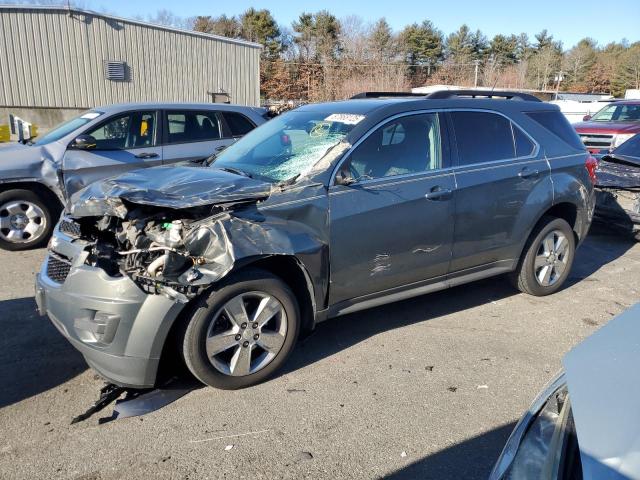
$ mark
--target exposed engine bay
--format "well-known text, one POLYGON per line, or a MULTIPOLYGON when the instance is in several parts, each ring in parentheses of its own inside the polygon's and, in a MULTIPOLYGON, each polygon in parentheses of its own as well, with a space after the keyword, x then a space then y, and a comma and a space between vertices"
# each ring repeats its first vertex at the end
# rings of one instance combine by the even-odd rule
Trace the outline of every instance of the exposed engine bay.
POLYGON ((131 210, 124 219, 113 216, 72 218, 67 216, 61 221, 60 230, 69 234, 73 232, 89 243, 86 263, 102 269, 110 276, 128 276, 145 291, 152 294, 164 294, 183 303, 198 293, 202 287, 208 285, 222 277, 232 268, 234 262, 233 249, 223 224, 233 220, 224 208, 209 208, 206 216, 201 209, 185 210, 171 210, 140 207, 131 210))

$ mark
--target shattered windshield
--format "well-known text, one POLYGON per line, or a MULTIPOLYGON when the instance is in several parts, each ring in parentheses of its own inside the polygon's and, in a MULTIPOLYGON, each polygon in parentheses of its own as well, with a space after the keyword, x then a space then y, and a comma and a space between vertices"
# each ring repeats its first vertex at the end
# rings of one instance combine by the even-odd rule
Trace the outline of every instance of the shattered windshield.
POLYGON ((316 112, 292 111, 275 118, 255 130, 222 152, 211 167, 230 170, 271 182, 283 182, 305 174, 352 130, 354 126, 362 120, 365 116, 350 114, 333 114, 325 112, 316 112))

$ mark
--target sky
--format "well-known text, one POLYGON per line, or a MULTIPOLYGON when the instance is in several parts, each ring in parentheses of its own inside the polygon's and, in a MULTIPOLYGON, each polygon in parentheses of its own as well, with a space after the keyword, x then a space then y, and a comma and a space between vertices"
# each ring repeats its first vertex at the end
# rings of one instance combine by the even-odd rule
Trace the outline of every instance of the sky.
POLYGON ((466 23, 474 30, 478 28, 490 38, 499 33, 507 34, 525 32, 533 39, 533 35, 546 28, 555 38, 562 41, 565 48, 569 48, 586 36, 592 37, 601 45, 614 41, 626 39, 632 42, 640 40, 640 0, 595 1, 591 0, 532 0, 524 1, 510 0, 454 0, 450 1, 408 0, 379 1, 369 0, 325 0, 321 2, 301 2, 278 0, 255 2, 244 0, 223 1, 211 0, 104 0, 81 0, 81 4, 93 10, 105 10, 115 15, 126 17, 153 14, 161 9, 167 9, 182 17, 201 15, 238 15, 249 7, 269 9, 280 25, 289 25, 304 11, 311 12, 326 9, 339 18, 351 15, 359 15, 367 22, 373 22, 384 16, 395 31, 399 31, 407 24, 429 19, 446 35, 458 29, 461 24, 466 23))

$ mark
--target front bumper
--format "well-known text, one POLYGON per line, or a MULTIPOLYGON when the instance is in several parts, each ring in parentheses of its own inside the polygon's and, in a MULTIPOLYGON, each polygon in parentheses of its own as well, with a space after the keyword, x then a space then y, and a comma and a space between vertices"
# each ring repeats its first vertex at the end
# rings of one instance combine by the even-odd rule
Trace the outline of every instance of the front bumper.
POLYGON ((160 358, 167 334, 184 305, 161 295, 146 294, 129 277, 110 277, 101 269, 85 264, 87 253, 84 249, 87 244, 81 240, 68 237, 56 228, 50 247, 50 252, 36 278, 35 295, 39 313, 47 315, 56 327, 84 357, 89 365, 108 380, 119 385, 139 388, 150 387, 155 384, 160 358), (69 272, 66 278, 48 274, 48 262, 63 259, 70 264, 69 272))

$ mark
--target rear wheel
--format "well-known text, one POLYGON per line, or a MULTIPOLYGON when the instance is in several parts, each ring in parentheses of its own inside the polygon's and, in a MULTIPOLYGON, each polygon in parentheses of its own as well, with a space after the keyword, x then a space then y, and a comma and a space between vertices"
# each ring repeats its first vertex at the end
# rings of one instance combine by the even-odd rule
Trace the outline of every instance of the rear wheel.
POLYGON ((525 247, 524 253, 516 270, 512 275, 512 281, 516 287, 523 292, 537 296, 549 295, 559 290, 569 276, 575 254, 575 240, 573 231, 568 223, 563 219, 551 217, 544 217, 531 235, 525 247))
POLYGON ((294 295, 284 282, 270 273, 256 269, 240 272, 226 280, 222 286, 198 303, 184 332, 182 351, 187 367, 202 382, 210 386, 223 389, 238 389, 258 383, 268 378, 284 363, 294 347, 298 335, 300 319, 299 308, 294 295))
POLYGON ((49 206, 42 198, 32 191, 21 189, 12 189, 0 193, 0 248, 13 251, 24 250, 41 246, 46 243, 52 231, 54 221, 53 216, 54 206, 49 206))

